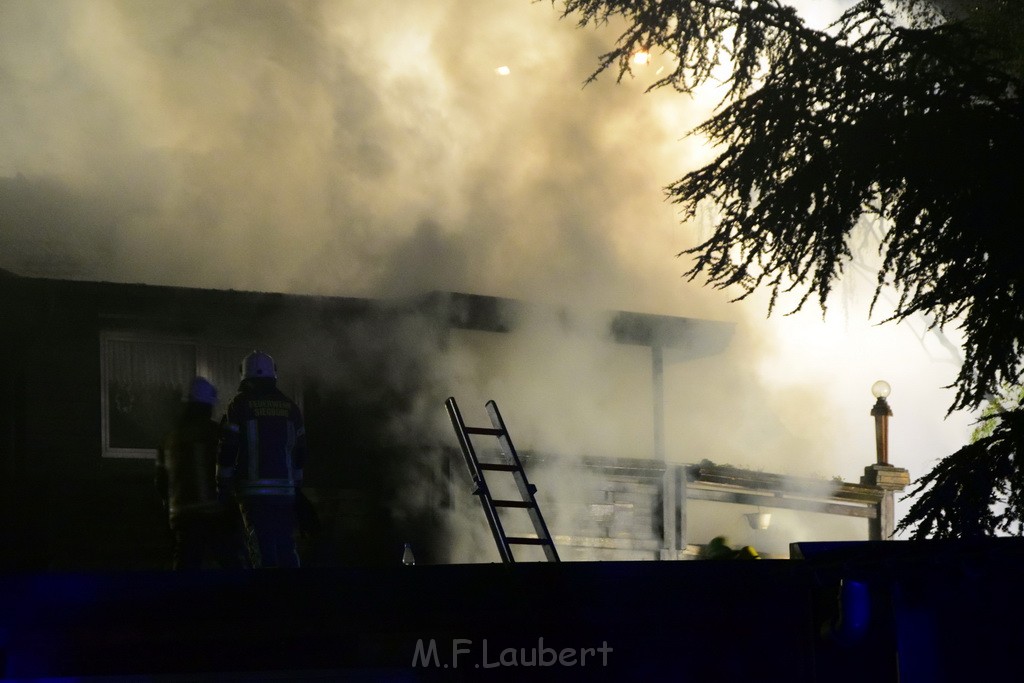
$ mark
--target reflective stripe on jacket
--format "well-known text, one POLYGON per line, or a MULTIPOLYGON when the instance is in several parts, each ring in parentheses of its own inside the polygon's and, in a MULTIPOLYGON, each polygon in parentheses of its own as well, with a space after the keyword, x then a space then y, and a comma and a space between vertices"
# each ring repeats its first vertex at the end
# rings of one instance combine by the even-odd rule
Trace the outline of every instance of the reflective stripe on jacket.
POLYGON ((231 485, 239 495, 293 495, 297 487, 301 486, 306 453, 305 433, 301 412, 297 405, 277 389, 273 380, 266 379, 258 381, 247 380, 242 383, 239 394, 230 402, 222 427, 218 461, 218 478, 222 485, 231 485))

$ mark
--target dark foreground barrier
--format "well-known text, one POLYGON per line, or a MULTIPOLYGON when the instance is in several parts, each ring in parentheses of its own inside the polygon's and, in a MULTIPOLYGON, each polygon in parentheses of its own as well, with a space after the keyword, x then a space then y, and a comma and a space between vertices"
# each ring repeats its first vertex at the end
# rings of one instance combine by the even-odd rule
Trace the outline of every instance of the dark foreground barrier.
POLYGON ((629 562, 395 567, 385 570, 334 569, 246 572, 142 572, 9 575, 0 577, 0 669, 8 679, 68 677, 77 680, 201 681, 206 680, 401 680, 575 680, 780 681, 893 681, 992 680, 1008 666, 1018 667, 1024 632, 1019 608, 1024 600, 1018 586, 1023 546, 1013 542, 972 546, 889 543, 797 546, 806 559, 781 561, 629 562))
POLYGON ((810 601, 798 564, 766 561, 756 568, 735 563, 626 562, 398 567, 384 571, 336 570, 176 573, 123 573, 8 576, 2 581, 5 670, 10 677, 71 676, 206 676, 205 680, 524 680, 642 680, 678 671, 677 680, 733 680, 733 676, 795 674, 790 680, 810 680, 810 601))

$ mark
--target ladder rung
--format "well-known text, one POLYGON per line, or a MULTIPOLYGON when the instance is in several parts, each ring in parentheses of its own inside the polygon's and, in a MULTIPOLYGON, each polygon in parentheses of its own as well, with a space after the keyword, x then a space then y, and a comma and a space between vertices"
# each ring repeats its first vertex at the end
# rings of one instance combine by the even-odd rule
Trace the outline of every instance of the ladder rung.
POLYGON ((508 472, 516 472, 520 470, 517 466, 508 464, 488 463, 478 463, 481 470, 499 471, 508 472))
POLYGON ((536 545, 552 545, 552 541, 546 539, 527 537, 507 537, 506 540, 509 544, 536 545))
POLYGON ((472 427, 466 427, 465 429, 466 433, 471 434, 497 436, 502 436, 505 434, 504 430, 494 428, 472 427))
POLYGON ((528 501, 502 500, 495 499, 491 502, 498 507, 523 508, 530 508, 534 506, 534 504, 528 501))

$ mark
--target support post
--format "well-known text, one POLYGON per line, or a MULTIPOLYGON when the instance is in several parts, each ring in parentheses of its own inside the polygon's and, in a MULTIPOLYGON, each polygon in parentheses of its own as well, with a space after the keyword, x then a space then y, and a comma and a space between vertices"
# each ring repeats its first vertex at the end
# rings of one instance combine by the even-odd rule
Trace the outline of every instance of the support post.
POLYGON ((880 464, 875 464, 865 468, 864 475, 861 479, 861 483, 882 489, 882 495, 877 507, 878 513, 876 517, 869 520, 869 540, 889 540, 893 535, 896 523, 895 514, 895 493, 903 491, 910 483, 909 473, 906 469, 880 464))
POLYGON ((877 516, 869 521, 869 540, 889 540, 893 535, 896 523, 895 516, 895 492, 904 490, 909 484, 909 474, 907 470, 889 465, 888 440, 888 421, 893 413, 886 399, 892 391, 889 383, 883 380, 878 380, 871 386, 871 393, 877 399, 870 412, 874 418, 876 450, 876 464, 866 468, 861 483, 877 487, 883 491, 877 507, 877 516))
POLYGON ((666 467, 662 480, 663 544, 661 559, 672 560, 682 559, 682 555, 686 548, 686 487, 685 466, 679 465, 671 465, 666 467))
POLYGON ((655 344, 651 346, 652 364, 653 418, 654 460, 665 461, 664 410, 664 367, 663 350, 660 345, 655 344))

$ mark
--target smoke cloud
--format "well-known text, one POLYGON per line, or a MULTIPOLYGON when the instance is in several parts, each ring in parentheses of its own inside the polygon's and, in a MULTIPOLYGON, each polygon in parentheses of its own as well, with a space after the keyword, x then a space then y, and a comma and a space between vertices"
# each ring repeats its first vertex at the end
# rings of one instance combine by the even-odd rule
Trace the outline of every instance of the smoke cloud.
MULTIPOLYGON (((4 3, 0 75, 4 88, 0 172, 11 194, 33 192, 37 213, 66 205, 71 194, 91 203, 96 218, 64 222, 62 236, 47 235, 22 216, 5 223, 5 266, 23 269, 58 242, 69 262, 64 274, 93 278, 289 291, 374 295, 404 288, 462 288, 521 296, 549 291, 585 300, 619 298, 630 277, 623 272, 624 247, 644 240, 652 225, 671 228, 674 219, 661 200, 657 159, 638 150, 662 147, 692 123, 676 120, 670 132, 649 107, 637 106, 638 85, 580 87, 607 37, 577 30, 547 6, 514 0, 484 4, 461 1, 387 3, 387 7, 351 2, 97 2, 55 2, 44 10, 31 3, 4 3)), ((674 274, 671 244, 659 251, 662 275, 674 274)), ((645 271, 653 265, 640 258, 630 268, 645 271)))
MULTIPOLYGON (((865 278, 851 277, 826 322, 816 312, 768 320, 763 299, 730 304, 730 296, 681 279, 689 264, 674 255, 698 242, 701 225, 683 225, 661 188, 709 157, 713 150, 685 134, 709 113, 714 94, 690 99, 670 92, 642 93, 667 57, 661 55, 620 85, 609 74, 584 89, 581 85, 615 37, 614 28, 580 30, 547 2, 452 0, 413 1, 139 0, 12 0, 0 4, 0 267, 27 275, 348 296, 401 297, 438 289, 511 297, 588 311, 570 328, 541 314, 482 352, 453 344, 443 355, 410 350, 406 357, 427 362, 404 416, 416 425, 444 431, 443 397, 457 393, 465 406, 497 398, 523 447, 580 455, 649 456, 652 440, 649 350, 623 347, 604 337, 609 309, 734 321, 737 331, 722 355, 693 361, 666 355, 666 453, 673 462, 713 461, 769 471, 855 480, 874 458, 869 386, 883 376, 893 384, 893 461, 918 476, 967 437, 967 417, 943 421, 957 360, 921 326, 876 327, 867 321, 865 278)), ((819 25, 843 3, 804 2, 819 25)), ((372 350, 380 337, 355 333, 345 343, 372 350)), ((421 337, 415 325, 393 344, 411 350, 421 337)), ((379 366, 400 391, 410 374, 379 366)))

